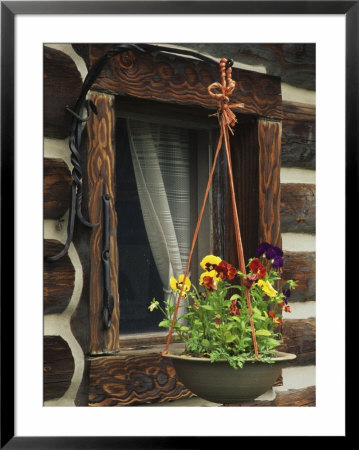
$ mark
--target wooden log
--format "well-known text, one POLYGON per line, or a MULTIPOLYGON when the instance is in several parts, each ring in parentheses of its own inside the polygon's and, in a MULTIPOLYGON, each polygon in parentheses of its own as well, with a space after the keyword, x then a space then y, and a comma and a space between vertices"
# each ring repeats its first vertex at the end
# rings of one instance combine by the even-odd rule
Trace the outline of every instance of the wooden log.
MULTIPOLYGON (((75 276, 75 269, 68 255, 63 256, 60 260, 51 262, 44 260, 44 314, 51 314, 60 313, 65 310, 71 299, 74 288, 75 276)), ((60 252, 63 248, 63 244, 56 240, 44 239, 44 256, 52 256, 60 252)))
POLYGON ((70 348, 67 342, 60 336, 44 336, 44 357, 43 361, 44 383, 44 401, 62 397, 67 390, 69 388, 74 371, 74 359, 70 348))
POLYGON ((90 98, 96 106, 98 114, 92 116, 88 123, 88 146, 87 169, 88 180, 89 216, 91 222, 101 224, 92 230, 90 245, 90 290, 89 295, 90 313, 90 335, 89 346, 91 354, 106 353, 119 350, 119 309, 118 276, 117 224, 117 217, 115 209, 115 148, 114 144, 115 126, 114 97, 104 94, 97 94, 91 93, 90 98), (102 216, 103 202, 102 197, 104 193, 110 196, 110 277, 111 293, 114 298, 114 307, 111 326, 108 330, 104 328, 102 316, 103 301, 102 256, 103 235, 102 216))
POLYGON ((66 164, 62 159, 48 158, 44 158, 44 219, 52 219, 56 220, 61 218, 66 212, 69 207, 70 201, 72 180, 71 173, 66 164))
POLYGON ((250 65, 260 65, 266 67, 266 73, 280 77, 282 81, 296 87, 301 87, 305 89, 315 90, 315 44, 299 43, 269 44, 271 43, 254 44, 252 43, 241 43, 240 45, 231 43, 216 44, 206 43, 186 43, 180 45, 201 52, 206 53, 218 58, 225 57, 250 65))
POLYGON ((66 110, 66 105, 73 109, 83 86, 81 76, 73 60, 66 54, 58 50, 44 46, 44 135, 48 137, 63 138, 69 135, 70 128, 72 119, 72 115, 66 110))
POLYGON ((295 167, 315 170, 316 140, 316 129, 315 120, 301 120, 285 119, 283 121, 282 144, 282 167, 295 167))
MULTIPOLYGON (((219 81, 219 66, 213 65, 192 59, 165 55, 150 56, 152 55, 129 51, 111 58, 102 72, 93 85, 93 89, 117 95, 127 95, 146 99, 185 105, 202 106, 214 112, 217 108, 216 102, 209 96, 207 88, 210 84, 219 81)), ((244 103, 244 107, 239 112, 254 114, 264 117, 281 118, 281 87, 280 78, 235 68, 232 74, 233 79, 237 82, 237 87, 231 97, 231 103, 244 103)), ((102 44, 90 44, 90 60, 91 66, 110 49, 112 45, 102 44)))
POLYGON ((316 116, 316 106, 312 104, 306 104, 297 102, 287 101, 283 101, 282 106, 283 120, 308 121, 314 121, 316 116))
POLYGON ((316 356, 315 357, 316 347, 316 323, 314 318, 310 319, 287 319, 283 320, 282 331, 282 343, 278 350, 290 353, 293 353, 297 355, 296 359, 289 362, 285 365, 291 366, 296 365, 304 366, 302 365, 311 365, 315 364, 316 356))
POLYGON ((315 198, 316 186, 312 184, 292 183, 281 184, 281 207, 280 211, 281 219, 281 233, 289 232, 306 233, 315 234, 315 198))
POLYGON ((93 357, 88 359, 90 365, 89 384, 89 406, 131 406, 149 403, 160 403, 166 401, 193 397, 194 395, 177 379, 175 370, 171 362, 160 355, 163 345, 156 351, 155 347, 146 351, 130 352, 106 357, 93 357))
POLYGON ((300 389, 291 389, 284 391, 276 391, 276 395, 275 399, 271 401, 267 401, 255 400, 254 401, 237 404, 225 405, 223 406, 240 406, 244 407, 263 406, 281 406, 286 407, 291 406, 295 407, 304 406, 316 406, 316 386, 311 386, 306 388, 300 389))
POLYGON ((260 242, 265 241, 275 245, 279 246, 281 241, 280 230, 280 177, 281 155, 281 123, 267 120, 258 120, 258 127, 259 159, 259 217, 258 240, 260 242))
POLYGON ((284 251, 284 264, 282 278, 283 280, 287 280, 291 279, 297 281, 298 285, 295 290, 292 291, 290 299, 291 302, 300 301, 315 301, 315 287, 316 283, 315 272, 315 252, 296 252, 284 251))

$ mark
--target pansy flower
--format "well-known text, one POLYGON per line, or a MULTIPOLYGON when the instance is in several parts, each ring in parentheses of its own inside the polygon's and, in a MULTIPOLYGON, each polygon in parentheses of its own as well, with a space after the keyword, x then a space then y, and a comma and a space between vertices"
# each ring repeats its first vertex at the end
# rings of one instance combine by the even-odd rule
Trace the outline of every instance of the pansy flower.
POLYGON ((235 315, 241 315, 241 314, 237 301, 237 299, 234 299, 231 303, 230 308, 230 312, 229 310, 230 315, 234 316, 235 315))
POLYGON ((209 272, 215 269, 217 265, 219 265, 222 260, 218 257, 213 255, 208 255, 204 257, 200 263, 200 265, 205 271, 209 272))
POLYGON ((149 307, 148 308, 151 312, 156 309, 158 309, 159 305, 159 302, 157 300, 153 299, 149 307))
POLYGON ((209 272, 203 272, 200 277, 200 285, 204 285, 209 291, 217 290, 217 284, 218 276, 216 271, 214 270, 213 270, 209 272))
POLYGON ((276 297, 277 293, 277 292, 272 286, 269 282, 269 281, 260 280, 258 281, 258 285, 263 291, 263 292, 271 298, 272 298, 276 297))
POLYGON ((262 242, 257 249, 256 255, 259 256, 265 256, 268 260, 272 260, 272 264, 274 262, 274 267, 278 268, 283 267, 283 252, 281 248, 277 246, 273 246, 266 242, 262 242))
POLYGON ((273 246, 273 248, 275 252, 276 256, 281 257, 283 257, 283 252, 281 248, 277 246, 273 246))
POLYGON ((247 275, 245 281, 244 279, 244 284, 247 289, 250 289, 253 284, 258 278, 257 274, 253 275, 247 275))
POLYGON ((191 283, 188 277, 185 281, 184 280, 184 275, 180 275, 177 279, 172 276, 170 279, 170 285, 171 289, 175 292, 181 292, 182 286, 184 281, 184 285, 182 293, 182 297, 186 299, 187 294, 185 293, 188 292, 191 287, 191 283))
POLYGON ((256 251, 256 256, 259 257, 263 256, 268 248, 272 247, 271 246, 270 244, 266 242, 262 242, 258 247, 256 251))
POLYGON ((287 304, 284 303, 286 302, 282 302, 281 304, 283 312, 284 311, 290 313, 291 311, 291 309, 289 305, 287 304))
POLYGON ((276 270, 277 270, 283 267, 283 260, 281 256, 276 255, 273 260, 272 263, 272 267, 276 270))
POLYGON ((215 267, 215 270, 220 278, 224 280, 228 277, 229 280, 231 280, 237 275, 237 271, 235 267, 223 260, 215 267))
POLYGON ((273 311, 269 311, 268 315, 272 318, 273 322, 273 323, 280 324, 281 326, 282 322, 282 318, 280 317, 276 318, 275 313, 273 311))
POLYGON ((284 302, 286 306, 288 303, 288 298, 289 298, 291 294, 291 290, 288 288, 283 288, 284 302))
POLYGON ((264 265, 263 266, 258 258, 254 258, 250 263, 249 266, 254 275, 258 276, 257 277, 257 279, 262 279, 264 278, 266 273, 266 269, 264 265))
POLYGON ((273 260, 277 255, 277 254, 274 247, 272 246, 271 246, 265 251, 265 255, 268 260, 273 260))

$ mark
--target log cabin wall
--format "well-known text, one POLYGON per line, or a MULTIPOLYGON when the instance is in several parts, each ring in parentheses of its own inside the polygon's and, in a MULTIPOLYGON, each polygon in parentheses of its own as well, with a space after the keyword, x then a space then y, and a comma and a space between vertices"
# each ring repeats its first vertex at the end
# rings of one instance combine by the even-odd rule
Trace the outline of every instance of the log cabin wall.
MULTIPOLYGON (((75 52, 70 44, 50 45, 44 46, 44 214, 44 256, 58 254, 66 240, 66 234, 72 183, 71 173, 72 169, 68 144, 68 138, 72 117, 66 112, 65 105, 74 105, 80 92, 83 80, 87 72, 85 63, 75 52)), ((75 406, 75 399, 80 387, 84 372, 84 352, 71 330, 70 321, 78 305, 83 289, 83 269, 76 246, 72 243, 66 256, 55 262, 44 262, 44 406, 75 406)))
MULTIPOLYGON (((283 118, 281 126, 282 140, 281 169, 280 237, 285 255, 285 277, 299 280, 298 289, 292 294, 291 303, 292 313, 283 314, 283 349, 297 354, 297 360, 289 367, 285 368, 274 390, 252 405, 311 406, 315 404, 315 46, 308 44, 247 44, 243 45, 183 44, 182 46, 195 49, 219 58, 223 56, 234 59, 236 67, 282 77, 283 118)), ((92 391, 91 401, 88 397, 88 383, 96 383, 105 366, 111 383, 111 371, 115 370, 119 373, 127 366, 125 377, 133 373, 136 377, 139 365, 153 362, 157 355, 146 350, 137 358, 131 355, 111 359, 104 356, 87 357, 91 343, 86 331, 89 327, 89 309, 86 299, 89 295, 90 283, 85 244, 90 238, 89 231, 77 224, 74 239, 66 258, 49 267, 45 263, 44 284, 44 405, 107 405, 116 404, 101 393, 92 391)), ((64 105, 74 105, 89 64, 89 53, 86 45, 59 44, 44 46, 44 89, 44 220, 44 254, 53 254, 65 241, 72 168, 68 146, 68 132, 71 118, 64 111, 64 105)), ((156 381, 153 390, 154 401, 163 402, 180 398, 193 397, 178 385, 166 396, 156 394, 156 381)), ((163 377, 173 378, 172 367, 162 366, 157 375, 163 377)), ((141 404, 141 396, 137 396, 130 404, 141 404)), ((105 101, 111 102, 111 98, 104 93, 105 101)), ((143 377, 147 377, 145 367, 143 377)))

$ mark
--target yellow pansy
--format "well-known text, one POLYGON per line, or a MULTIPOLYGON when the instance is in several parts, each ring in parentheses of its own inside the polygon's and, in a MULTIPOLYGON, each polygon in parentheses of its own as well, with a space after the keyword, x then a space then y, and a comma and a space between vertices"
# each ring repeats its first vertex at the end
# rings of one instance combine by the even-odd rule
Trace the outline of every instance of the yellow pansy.
POLYGON ((218 257, 213 255, 208 255, 204 257, 200 263, 200 266, 205 270, 208 272, 212 271, 222 260, 218 257))
POLYGON ((200 277, 199 284, 202 285, 204 284, 204 277, 209 277, 213 278, 216 283, 220 278, 215 270, 211 270, 213 271, 207 271, 202 273, 200 277))
POLYGON ((260 280, 258 280, 258 286, 261 287, 261 288, 265 294, 272 298, 276 297, 276 296, 278 293, 272 286, 268 281, 260 280))
MULTIPOLYGON (((172 276, 170 279, 170 285, 171 289, 175 292, 179 292, 181 291, 184 278, 184 275, 180 275, 177 279, 172 276)), ((183 298, 187 297, 186 296, 186 292, 188 292, 191 287, 191 281, 186 276, 186 281, 185 279, 182 295, 183 298)))

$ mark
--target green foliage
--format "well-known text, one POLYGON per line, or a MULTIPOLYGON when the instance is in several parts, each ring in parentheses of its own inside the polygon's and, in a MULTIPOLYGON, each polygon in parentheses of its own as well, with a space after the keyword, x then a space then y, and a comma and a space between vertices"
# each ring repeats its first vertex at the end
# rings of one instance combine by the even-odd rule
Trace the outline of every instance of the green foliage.
MULTIPOLYGON (((246 296, 246 288, 242 285, 245 275, 237 270, 232 280, 214 278, 216 288, 202 286, 200 293, 193 284, 182 301, 186 302, 187 312, 181 316, 176 317, 173 327, 175 339, 185 343, 185 353, 192 356, 209 358, 213 362, 224 358, 233 368, 242 368, 245 361, 255 360, 255 356, 250 319, 246 296)), ((270 290, 279 285, 280 275, 267 264, 265 275, 259 284, 257 279, 248 289, 251 301, 252 317, 255 330, 258 352, 261 361, 272 363, 271 358, 276 352, 280 336, 276 331, 281 321, 281 315, 279 311, 283 305, 284 294, 270 290)), ((161 309, 165 319, 159 323, 159 327, 170 328, 172 324, 176 304, 168 300, 162 308, 154 298, 149 309, 161 309)), ((296 283, 291 280, 286 282, 289 288, 295 288, 296 283)), ((249 268, 249 275, 253 274, 249 268)))

